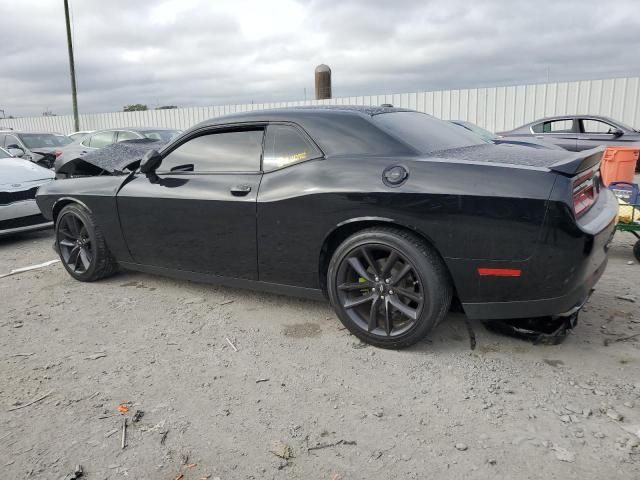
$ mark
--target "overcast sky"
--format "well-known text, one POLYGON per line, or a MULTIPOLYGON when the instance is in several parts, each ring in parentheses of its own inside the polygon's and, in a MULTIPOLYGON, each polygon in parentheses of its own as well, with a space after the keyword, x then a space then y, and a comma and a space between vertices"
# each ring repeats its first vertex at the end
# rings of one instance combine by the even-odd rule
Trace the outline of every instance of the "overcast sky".
MULTIPOLYGON (((125 104, 144 103, 151 107, 169 104, 183 106, 297 100, 313 97, 314 66, 326 62, 333 70, 333 96, 391 93, 550 81, 602 78, 640 74, 640 8, 637 0, 554 0, 439 0, 102 0, 71 0, 80 113, 119 111, 125 104)), ((71 111, 63 0, 0 0, 5 16, 0 35, 0 107, 9 115, 40 115, 46 108, 60 115, 71 111)))

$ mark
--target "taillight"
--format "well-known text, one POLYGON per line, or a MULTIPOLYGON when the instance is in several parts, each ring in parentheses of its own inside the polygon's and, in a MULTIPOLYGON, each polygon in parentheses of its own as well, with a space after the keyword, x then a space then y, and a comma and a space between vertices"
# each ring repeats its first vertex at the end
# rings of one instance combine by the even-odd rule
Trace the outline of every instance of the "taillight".
POLYGON ((55 149, 54 154, 57 159, 62 153, 62 151, 60 150, 56 150, 55 149))
POLYGON ((573 185, 573 203, 575 216, 578 217, 582 216, 596 201, 598 193, 598 188, 597 175, 598 169, 596 168, 588 171, 575 178, 572 183, 573 185))

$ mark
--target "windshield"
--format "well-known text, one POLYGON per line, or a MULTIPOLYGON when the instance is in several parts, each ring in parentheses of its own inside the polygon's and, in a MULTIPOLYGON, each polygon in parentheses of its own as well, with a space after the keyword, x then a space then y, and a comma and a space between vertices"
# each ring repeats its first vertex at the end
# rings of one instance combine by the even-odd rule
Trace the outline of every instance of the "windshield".
POLYGON ((155 131, 145 131, 141 132, 146 138, 168 142, 177 136, 181 131, 179 130, 159 130, 155 131))
POLYGON ((56 147, 60 147, 69 144, 72 140, 66 136, 62 135, 28 133, 30 134, 19 134, 20 138, 27 148, 31 149, 35 148, 56 147))
POLYGON ((6 151, 2 148, 0 148, 0 158, 11 158, 11 155, 6 151))
POLYGON ((623 128, 624 129, 634 132, 640 132, 640 130, 619 121, 615 120, 614 123, 616 123, 618 126, 623 128))
POLYGON ((436 151, 489 143, 476 134, 458 126, 426 114, 415 112, 392 112, 373 116, 373 121, 390 134, 414 148, 421 153, 427 153, 436 151))
POLYGON ((76 132, 78 133, 73 133, 67 136, 70 138, 74 141, 78 140, 87 136, 89 132, 76 132))
POLYGON ((488 141, 492 141, 497 138, 495 134, 470 122, 460 121, 453 121, 451 122, 470 131, 480 136, 484 139, 488 141))

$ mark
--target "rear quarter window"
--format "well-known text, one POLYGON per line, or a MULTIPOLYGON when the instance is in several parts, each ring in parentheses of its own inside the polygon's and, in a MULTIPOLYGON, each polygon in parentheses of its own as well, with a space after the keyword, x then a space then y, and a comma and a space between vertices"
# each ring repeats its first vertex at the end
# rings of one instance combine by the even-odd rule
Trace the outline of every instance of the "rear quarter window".
POLYGON ((375 115, 372 121, 382 129, 421 153, 425 153, 490 143, 467 129, 422 113, 413 112, 395 112, 375 115))
POLYGON ((287 125, 269 125, 266 132, 264 151, 263 170, 268 171, 284 167, 291 164, 315 158, 319 158, 322 155, 313 143, 294 127, 287 125))

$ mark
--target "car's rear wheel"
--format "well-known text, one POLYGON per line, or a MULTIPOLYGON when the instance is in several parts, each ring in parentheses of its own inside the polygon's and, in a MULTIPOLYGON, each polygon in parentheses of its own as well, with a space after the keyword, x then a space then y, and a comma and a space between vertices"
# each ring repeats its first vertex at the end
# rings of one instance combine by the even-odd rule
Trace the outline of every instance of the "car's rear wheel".
POLYGON ((633 249, 633 253, 637 261, 640 262, 640 240, 638 240, 634 245, 633 249))
POLYGON ((373 228, 361 231, 346 239, 335 251, 330 262, 327 274, 327 288, 330 300, 342 323, 355 335, 364 341, 385 348, 402 348, 413 344, 425 337, 428 332, 446 316, 451 302, 452 288, 448 273, 442 259, 420 238, 409 232, 393 228, 373 228))
POLYGON ((71 204, 64 207, 57 218, 55 228, 57 249, 64 267, 71 276, 80 281, 88 282, 97 280, 112 275, 117 269, 117 265, 108 249, 103 234, 95 223, 91 213, 85 208, 76 204, 71 204))

